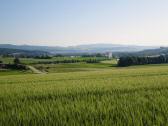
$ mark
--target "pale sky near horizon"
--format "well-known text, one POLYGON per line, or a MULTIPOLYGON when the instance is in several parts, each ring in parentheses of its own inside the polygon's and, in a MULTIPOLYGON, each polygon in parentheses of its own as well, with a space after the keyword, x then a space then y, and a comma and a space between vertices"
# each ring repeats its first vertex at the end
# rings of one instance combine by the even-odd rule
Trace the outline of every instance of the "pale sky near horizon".
POLYGON ((168 0, 0 0, 0 44, 8 44, 6 43, 15 44, 44 45, 55 45, 63 46, 83 44, 104 43, 118 44, 147 45, 159 45, 168 46, 168 0))

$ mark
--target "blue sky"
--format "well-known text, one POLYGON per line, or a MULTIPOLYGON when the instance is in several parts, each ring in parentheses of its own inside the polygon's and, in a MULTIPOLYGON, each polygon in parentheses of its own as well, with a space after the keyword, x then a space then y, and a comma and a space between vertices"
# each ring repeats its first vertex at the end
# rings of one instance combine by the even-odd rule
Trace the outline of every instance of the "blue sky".
POLYGON ((152 45, 168 45, 168 0, 0 0, 0 43, 24 44, 39 45, 59 45, 63 46, 83 44, 102 43, 125 44, 152 45))

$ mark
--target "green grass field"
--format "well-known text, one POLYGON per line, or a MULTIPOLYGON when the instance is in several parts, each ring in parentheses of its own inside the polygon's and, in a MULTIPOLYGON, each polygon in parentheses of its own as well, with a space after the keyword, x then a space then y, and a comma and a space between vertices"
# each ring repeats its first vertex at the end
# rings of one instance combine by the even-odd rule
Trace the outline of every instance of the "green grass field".
MULTIPOLYGON (((43 63, 48 62, 60 61, 67 60, 79 60, 79 61, 91 59, 94 59, 103 60, 107 58, 103 57, 95 57, 97 58, 93 57, 53 57, 50 59, 43 59, 29 58, 19 58, 21 63, 24 64, 30 65, 31 64, 39 64, 39 62, 45 62, 43 63)), ((1 57, 0 55, 0 61, 3 61, 3 63, 13 63, 14 58, 12 57, 1 57)))
POLYGON ((101 69, 111 69, 113 66, 113 64, 105 63, 96 63, 92 64, 86 63, 71 63, 65 64, 66 63, 62 64, 38 64, 32 65, 36 68, 42 71, 49 73, 61 73, 70 72, 85 71, 93 71, 101 69))
POLYGON ((14 75, 27 74, 33 73, 29 70, 16 70, 4 69, 0 69, 0 76, 14 75))
MULTIPOLYGON (((37 62, 43 62, 58 61, 74 59, 80 60, 84 60, 92 58, 92 59, 95 57, 73 57, 75 58, 67 57, 55 57, 51 59, 43 59, 25 58, 20 58, 20 62, 23 64, 28 65, 30 65, 34 67, 43 72, 48 73, 62 73, 69 72, 86 71, 94 71, 100 69, 112 69, 110 68, 116 66, 116 62, 117 63, 115 59, 109 60, 103 60, 99 63, 87 63, 83 62, 75 63, 68 63, 50 64, 40 64, 37 62)), ((26 71, 12 70, 5 70, 5 71, 0 69, 0 76, 4 75, 13 74, 21 74, 30 73, 30 71, 26 71)), ((13 63, 14 58, 8 57, 0 57, 0 61, 3 61, 3 63, 13 63)), ((100 57, 97 59, 105 59, 101 57, 100 57)))
POLYGON ((139 126, 168 125, 168 98, 168 69, 167 65, 151 65, 147 66, 137 66, 125 68, 120 68, 98 69, 94 71, 86 71, 62 73, 38 74, 12 75, 0 76, 0 125, 17 125, 15 126, 22 125, 61 125, 59 126, 68 125, 68 126, 75 125, 86 125, 90 126, 94 125, 103 126, 107 125, 112 126, 119 126, 123 125, 132 126, 139 126))

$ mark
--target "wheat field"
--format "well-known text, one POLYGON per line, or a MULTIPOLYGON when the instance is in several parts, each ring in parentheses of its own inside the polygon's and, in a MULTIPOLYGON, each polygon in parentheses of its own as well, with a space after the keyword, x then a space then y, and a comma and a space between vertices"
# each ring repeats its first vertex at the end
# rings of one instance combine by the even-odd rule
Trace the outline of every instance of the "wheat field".
POLYGON ((67 126, 77 125, 84 126, 107 126, 120 126, 124 125, 129 126, 137 125, 135 126, 168 125, 168 86, 168 68, 166 64, 161 66, 157 65, 158 66, 145 66, 122 68, 115 68, 102 70, 92 71, 73 72, 65 73, 39 74, 11 75, 0 76, 0 125, 3 126, 22 125, 26 126, 31 125, 50 126, 48 125, 67 126))

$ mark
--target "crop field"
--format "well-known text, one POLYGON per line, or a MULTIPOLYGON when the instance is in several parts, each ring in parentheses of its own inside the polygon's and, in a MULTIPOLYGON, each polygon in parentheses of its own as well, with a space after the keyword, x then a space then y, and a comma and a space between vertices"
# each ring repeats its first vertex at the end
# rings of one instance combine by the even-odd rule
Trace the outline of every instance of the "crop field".
POLYGON ((168 125, 168 78, 168 69, 167 65, 151 65, 147 66, 138 66, 123 68, 99 69, 96 71, 86 71, 62 73, 37 74, 15 75, 8 75, 0 76, 0 126, 7 125, 5 126, 14 125, 18 126, 21 125, 34 125, 47 126, 52 125, 65 126, 80 125, 94 126, 92 125, 101 126, 119 126, 123 125, 132 126, 141 126, 168 125))

